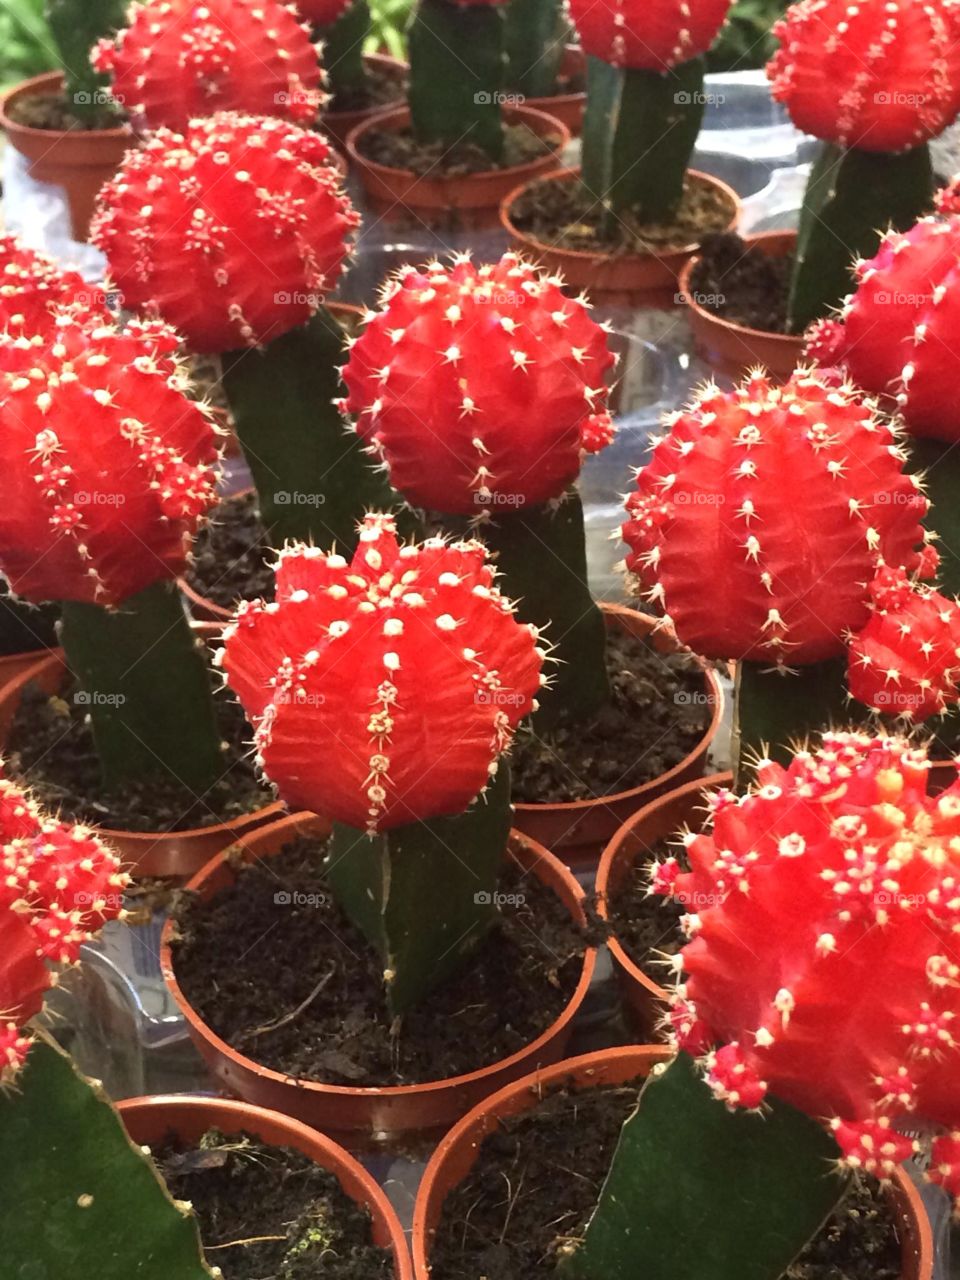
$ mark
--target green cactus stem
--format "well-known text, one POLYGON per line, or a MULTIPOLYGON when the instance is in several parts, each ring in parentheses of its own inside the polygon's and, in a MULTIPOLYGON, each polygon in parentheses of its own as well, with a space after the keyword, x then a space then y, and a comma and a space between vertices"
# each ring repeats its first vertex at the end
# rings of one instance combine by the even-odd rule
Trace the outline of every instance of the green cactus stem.
POLYGON ((184 1280, 209 1280, 213 1273, 202 1260, 196 1221, 185 1206, 175 1204, 163 1185, 149 1156, 127 1138, 119 1116, 100 1087, 82 1077, 62 1051, 44 1039, 34 1045, 15 1087, 0 1093, 0 1236, 3 1242, 2 1275, 28 1280, 184 1280))
POLYGON ((108 89, 109 76, 95 72, 90 62, 91 50, 101 38, 111 36, 126 25, 127 0, 46 0, 45 13, 47 23, 57 45, 65 78, 65 94, 74 115, 91 127, 117 113, 108 89))
POLYGON ((503 16, 498 6, 486 4, 458 4, 448 0, 420 0, 409 33, 410 83, 408 95, 414 134, 421 143, 440 143, 450 147, 462 142, 477 146, 494 160, 502 158, 504 141, 501 113, 504 71, 503 48, 503 16))
POLYGON ((75 699, 89 711, 104 784, 107 790, 163 771, 199 794, 220 778, 225 764, 214 708, 208 664, 173 583, 155 583, 111 611, 96 605, 62 602, 61 639, 70 669, 78 683, 75 699))
POLYGON ((637 1110, 625 1123, 600 1198, 582 1241, 575 1244, 557 1271, 566 1280, 692 1280, 777 1280, 836 1208, 848 1184, 836 1170, 840 1150, 819 1123, 773 1098, 761 1113, 729 1110, 712 1096, 689 1057, 683 1053, 666 1068, 652 1076, 641 1093, 637 1110))
POLYGON ((540 98, 552 96, 558 92, 558 75, 569 30, 562 0, 510 0, 505 9, 504 47, 506 58, 505 82, 511 92, 527 98, 540 98))
POLYGON ((494 781, 465 814, 402 826, 370 838, 364 833, 342 825, 334 825, 326 873, 339 903, 383 959, 387 1001, 395 1016, 419 1002, 436 986, 458 969, 497 919, 496 893, 511 823, 509 768, 502 761, 494 781))
POLYGON ((293 329, 262 348, 224 354, 222 380, 234 418, 236 432, 257 489, 261 515, 273 545, 281 547, 287 538, 327 546, 334 544, 346 555, 356 547, 356 523, 368 509, 388 509, 396 501, 383 475, 372 467, 356 436, 346 431, 334 401, 342 392, 339 370, 344 358, 345 329, 325 306, 305 325, 293 329))
POLYGON ((829 314, 853 289, 851 269, 857 258, 872 258, 877 252, 882 232, 889 227, 904 231, 933 207, 934 178, 927 144, 902 153, 873 153, 823 144, 807 183, 799 227, 796 257, 788 304, 788 327, 792 333, 801 333, 812 322, 829 314))
POLYGON ((352 4, 329 26, 315 28, 314 35, 323 42, 323 63, 328 79, 329 90, 333 96, 332 110, 338 110, 337 99, 352 98, 364 92, 368 82, 366 67, 363 58, 363 48, 370 31, 371 15, 367 0, 353 0, 352 4))
POLYGON ((587 102, 583 133, 582 181, 589 192, 603 202, 612 217, 627 210, 642 224, 668 223, 676 213, 683 194, 685 178, 704 113, 704 59, 700 56, 663 73, 645 70, 616 68, 590 55, 588 59, 587 102))

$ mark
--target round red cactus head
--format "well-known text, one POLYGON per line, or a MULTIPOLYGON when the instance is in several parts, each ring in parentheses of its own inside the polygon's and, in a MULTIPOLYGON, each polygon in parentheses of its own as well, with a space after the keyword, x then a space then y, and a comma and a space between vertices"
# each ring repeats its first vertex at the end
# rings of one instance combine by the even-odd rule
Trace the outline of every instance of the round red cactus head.
POLYGON ((320 89, 322 75, 317 50, 292 10, 277 0, 150 0, 131 6, 128 26, 113 39, 101 40, 91 56, 95 68, 111 76, 113 97, 148 128, 186 129, 191 119, 226 110, 279 116, 308 125, 315 121, 324 99, 320 89))
POLYGON ((798 128, 828 142, 873 152, 897 152, 911 149, 940 134, 960 111, 960 9, 959 0, 890 0, 850 5, 849 0, 797 0, 773 30, 782 44, 767 67, 775 98, 783 102, 798 128))
POLYGON ((350 8, 354 0, 295 0, 295 6, 299 14, 307 21, 317 27, 326 27, 331 25, 350 8))
POLYGON ((850 638, 848 684, 852 696, 875 711, 916 722, 922 721, 955 705, 960 695, 960 605, 927 586, 912 583, 904 570, 882 565, 871 587, 872 613, 865 627, 850 638))
POLYGON ((649 70, 661 72, 703 54, 711 47, 727 16, 732 0, 699 0, 692 4, 681 0, 571 0, 570 11, 584 51, 614 66, 649 70))
POLYGON ((123 329, 66 312, 59 315, 53 336, 0 337, 0 566, 15 593, 30 601, 69 600, 113 606, 156 581, 181 574, 200 518, 215 502, 218 452, 215 430, 205 411, 177 387, 184 379, 176 361, 177 335, 164 325, 134 323, 123 329))
MULTIPOLYGON (((927 795, 929 765, 924 751, 905 739, 832 732, 816 750, 798 751, 786 769, 766 761, 759 766, 756 788, 738 800, 726 792, 714 797, 712 833, 685 837, 689 873, 670 866, 657 873, 657 884, 689 908, 683 923, 690 940, 677 961, 686 978, 677 990, 674 1020, 681 1044, 699 1055, 707 1043, 723 1046, 707 1056, 707 1081, 728 1105, 754 1108, 769 1094, 829 1122, 846 1159, 884 1178, 914 1147, 893 1129, 894 1121, 915 1114, 918 1124, 960 1126, 960 1093, 955 1086, 960 1058, 960 969, 955 950, 960 911, 956 890, 960 868, 960 781, 936 797, 927 795)), ((956 1177, 958 1164, 938 1174, 935 1150, 934 1178, 956 1177)))
POLYGON ((621 530, 628 547, 627 565, 651 599, 661 603, 682 642, 705 657, 747 659, 788 665, 813 663, 843 653, 845 632, 863 626, 869 614, 867 587, 879 559, 919 570, 924 535, 919 522, 929 507, 916 478, 906 475, 893 428, 877 414, 875 404, 802 369, 782 387, 774 387, 763 373, 753 373, 729 394, 708 385, 690 407, 672 416, 626 503, 629 518, 621 530))
POLYGON ((516 622, 511 605, 496 589, 483 544, 431 538, 418 545, 400 546, 390 517, 370 514, 362 526, 353 561, 300 544, 280 553, 276 603, 242 604, 234 624, 224 634, 223 665, 228 679, 252 721, 261 765, 291 807, 308 809, 369 832, 463 811, 487 785, 520 720, 532 709, 541 681, 542 656, 535 628, 516 622))
POLYGON ((347 238, 359 220, 341 186, 332 150, 322 137, 276 119, 223 114, 194 121, 183 136, 159 129, 141 149, 128 153, 118 174, 102 191, 90 238, 107 256, 111 275, 127 305, 176 326, 195 352, 221 352, 264 343, 309 320, 338 279, 348 249, 347 238))
POLYGON ((841 322, 831 322, 833 340, 826 352, 818 329, 813 332, 806 347, 811 358, 844 364, 854 381, 871 393, 894 395, 906 425, 912 434, 954 442, 960 440, 960 425, 955 404, 960 365, 957 334, 960 323, 960 215, 944 218, 930 217, 919 220, 907 233, 891 232, 885 235, 875 258, 855 265, 856 290, 845 302, 841 322))
POLYGON ((29 1038, 21 1029, 40 1010, 44 993, 55 983, 58 967, 77 963, 81 945, 122 910, 122 892, 129 881, 114 853, 86 828, 68 826, 42 813, 32 799, 13 783, 0 776, 0 1086, 9 1084, 29 1050, 29 1038))
POLYGON ((57 307, 75 307, 93 310, 105 307, 105 295, 87 284, 77 272, 62 269, 51 257, 28 248, 13 236, 0 236, 0 332, 15 335, 22 333, 33 334, 52 330, 55 324, 54 312, 57 307))
POLYGON ((434 264, 420 271, 408 267, 384 288, 381 307, 353 345, 343 375, 349 393, 343 408, 355 417, 358 434, 387 466, 392 485, 415 506, 457 515, 504 511, 557 498, 577 478, 584 453, 601 450, 612 439, 613 429, 606 407, 605 375, 614 362, 603 329, 590 319, 585 302, 566 297, 555 282, 512 253, 495 264, 478 266, 461 257, 449 268, 434 264))

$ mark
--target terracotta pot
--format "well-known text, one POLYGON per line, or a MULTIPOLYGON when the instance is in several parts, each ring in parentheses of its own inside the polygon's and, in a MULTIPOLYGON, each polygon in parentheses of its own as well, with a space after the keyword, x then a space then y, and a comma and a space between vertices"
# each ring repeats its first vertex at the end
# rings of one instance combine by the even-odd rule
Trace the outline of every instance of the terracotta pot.
POLYGON ((51 653, 62 655, 62 650, 58 648, 50 649, 39 648, 34 650, 0 656, 0 690, 23 673, 36 665, 51 653))
MULTIPOLYGON (((747 369, 761 364, 780 379, 788 378, 802 358, 804 337, 754 329, 716 315, 699 303, 691 284, 691 276, 700 258, 694 256, 685 264, 679 278, 681 296, 688 309, 689 321, 699 349, 707 358, 719 364, 725 373, 735 376, 747 369)), ((788 256, 795 251, 797 238, 796 231, 773 231, 744 237, 749 252, 776 258, 788 256)))
MULTIPOLYGON (((584 89, 573 92, 566 92, 544 97, 532 97, 524 99, 524 105, 547 113, 564 125, 573 137, 579 136, 582 129, 587 94, 584 89)), ((560 77, 566 81, 579 80, 585 83, 586 71, 586 59, 581 46, 568 44, 565 48, 559 71, 560 77)))
MULTIPOLYGON (((479 1148, 484 1139, 498 1128, 500 1119, 529 1112, 537 1106, 546 1091, 565 1086, 577 1090, 623 1084, 639 1076, 646 1076, 657 1063, 670 1059, 670 1051, 654 1046, 643 1045, 608 1049, 570 1059, 515 1082, 488 1098, 463 1118, 439 1144, 426 1168, 415 1204, 412 1245, 415 1280, 430 1280, 430 1250, 447 1195, 467 1177, 477 1159, 479 1148)), ((907 1175, 898 1169, 888 1194, 901 1236, 904 1280, 932 1280, 934 1259, 933 1237, 922 1199, 907 1175)))
MULTIPOLYGON (((655 797, 703 774, 709 749, 721 723, 723 712, 723 691, 715 672, 703 662, 704 697, 712 710, 708 726, 698 744, 672 769, 643 785, 596 799, 544 804, 516 804, 515 809, 515 826, 553 851, 569 865, 579 868, 596 862, 605 844, 623 822, 655 797)), ((657 619, 620 605, 601 603, 608 629, 619 628, 637 637, 649 638, 660 652, 676 652, 680 646, 671 632, 664 628, 655 630, 657 619)))
POLYGON ((559 167, 561 153, 570 140, 569 130, 552 116, 525 105, 503 108, 503 118, 506 124, 524 124, 541 137, 558 139, 552 153, 525 164, 478 173, 444 176, 417 175, 411 171, 388 166, 367 158, 362 151, 363 140, 372 130, 397 131, 410 123, 409 107, 394 108, 356 127, 347 137, 347 152, 352 166, 358 174, 368 201, 374 210, 389 222, 413 213, 426 217, 455 211, 460 225, 467 228, 496 226, 498 208, 505 195, 514 188, 559 167))
MULTIPOLYGON (((358 1087, 324 1084, 288 1077, 238 1053, 203 1022, 177 983, 171 949, 174 922, 168 921, 161 939, 161 970, 187 1022, 190 1034, 213 1074, 225 1089, 255 1103, 278 1110, 322 1130, 345 1133, 362 1134, 381 1137, 445 1129, 483 1097, 538 1065, 554 1062, 561 1058, 570 1034, 572 1021, 585 997, 595 965, 595 950, 587 949, 577 988, 559 1018, 533 1042, 512 1056, 461 1076, 408 1086, 358 1087)), ((216 856, 186 886, 205 900, 235 880, 234 853, 241 853, 246 861, 270 858, 300 834, 324 836, 330 828, 322 819, 308 813, 290 816, 241 838, 228 861, 224 852, 216 856)), ((582 890, 566 868, 544 848, 514 831, 511 838, 511 857, 557 893, 575 920, 584 923, 582 890)))
POLYGON ((368 120, 394 109, 397 102, 402 102, 405 95, 405 83, 410 68, 406 62, 382 53, 366 53, 363 58, 368 71, 376 70, 397 81, 396 102, 377 105, 350 111, 327 111, 321 117, 321 128, 332 143, 342 151, 346 149, 347 138, 351 131, 368 120))
POLYGON ((383 1191, 358 1161, 330 1139, 285 1116, 236 1100, 174 1094, 129 1099, 117 1103, 121 1118, 131 1140, 141 1146, 158 1147, 172 1134, 187 1142, 196 1142, 211 1128, 230 1135, 246 1132, 268 1146, 293 1148, 309 1158, 326 1171, 336 1176, 344 1193, 370 1214, 372 1241, 382 1248, 389 1248, 393 1254, 396 1280, 412 1280, 412 1270, 405 1235, 394 1210, 383 1191))
POLYGON ((90 221, 100 189, 116 172, 126 151, 139 144, 128 126, 102 130, 61 131, 28 127, 11 119, 10 111, 14 105, 32 96, 63 92, 64 74, 56 70, 22 82, 6 93, 0 102, 0 123, 10 142, 27 160, 30 174, 35 180, 64 188, 69 206, 74 239, 86 241, 90 221))
MULTIPOLYGON (((500 209, 500 221, 516 247, 551 271, 561 273, 567 285, 589 290, 592 295, 604 295, 627 301, 645 299, 648 295, 676 289, 677 276, 686 262, 697 250, 698 244, 687 245, 664 253, 628 254, 599 253, 561 248, 538 240, 515 225, 512 215, 513 206, 519 197, 539 182, 579 182, 580 168, 568 168, 542 176, 524 179, 504 196, 500 209)), ((730 205, 730 218, 724 230, 735 230, 740 216, 741 202, 733 189, 718 179, 691 169, 688 175, 722 194, 730 205)))
MULTIPOLYGON (((704 791, 732 785, 732 773, 722 773, 685 783, 644 806, 619 827, 606 846, 600 861, 596 882, 597 911, 603 920, 608 919, 608 899, 616 895, 639 857, 652 852, 661 841, 676 835, 686 824, 695 830, 700 822, 704 791)), ((623 1002, 644 1038, 659 1039, 657 1024, 664 1011, 668 993, 631 959, 615 936, 610 936, 608 943, 623 1002)))
MULTIPOLYGON (((167 833, 141 833, 98 827, 99 833, 115 848, 130 872, 139 876, 185 878, 191 876, 214 855, 234 842, 243 834, 279 816, 285 809, 281 803, 275 802, 255 812, 214 825, 167 833)), ((33 682, 48 696, 59 695, 71 677, 62 650, 54 650, 0 688, 0 748, 4 747, 23 693, 28 683, 33 682)))

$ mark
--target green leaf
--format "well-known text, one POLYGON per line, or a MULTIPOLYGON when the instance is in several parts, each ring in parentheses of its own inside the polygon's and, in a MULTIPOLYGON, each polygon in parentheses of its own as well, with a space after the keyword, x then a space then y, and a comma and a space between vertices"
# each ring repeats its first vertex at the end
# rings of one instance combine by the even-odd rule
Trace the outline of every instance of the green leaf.
POLYGON ((847 1184, 835 1169, 840 1153, 824 1128, 800 1112, 774 1099, 765 1115, 729 1110, 713 1097, 688 1056, 682 1054, 666 1069, 650 1078, 642 1092, 636 1112, 626 1121, 601 1197, 582 1243, 558 1270, 565 1280, 766 1280, 777 1280, 833 1211, 847 1184))
POLYGON ((195 1219, 175 1206, 147 1157, 127 1138, 118 1114, 101 1092, 77 1072, 68 1058, 48 1041, 34 1045, 15 1089, 0 1094, 0 1274, 13 1280, 196 1280, 208 1280, 212 1273, 202 1261, 195 1219))

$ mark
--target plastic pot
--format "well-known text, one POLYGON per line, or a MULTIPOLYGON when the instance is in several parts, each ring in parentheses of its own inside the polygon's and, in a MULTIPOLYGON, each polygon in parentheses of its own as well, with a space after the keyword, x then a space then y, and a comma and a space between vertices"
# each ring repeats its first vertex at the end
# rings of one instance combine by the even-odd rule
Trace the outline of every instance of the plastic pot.
MULTIPOLYGON (((584 90, 560 93, 543 97, 532 97, 524 99, 524 105, 545 112, 563 124, 574 138, 581 134, 586 103, 586 94, 584 90)), ((559 78, 566 81, 580 80, 585 83, 586 71, 586 58, 581 46, 569 44, 565 47, 559 70, 559 78)))
MULTIPOLYGON (((672 769, 638 787, 594 799, 542 804, 516 804, 515 809, 515 827, 545 845, 570 866, 582 868, 596 862, 607 842, 622 823, 653 799, 685 782, 702 776, 711 744, 717 733, 723 714, 723 691, 716 674, 707 664, 701 663, 703 674, 703 698, 712 711, 706 730, 696 746, 672 769)), ((621 605, 601 603, 608 629, 618 628, 638 637, 649 638, 658 650, 665 653, 676 652, 681 646, 668 628, 655 629, 658 619, 621 605)))
MULTIPOLYGON (((345 150, 347 138, 351 131, 368 120, 392 110, 396 103, 383 103, 364 108, 347 111, 328 111, 323 113, 320 126, 331 142, 341 150, 345 150)), ((396 101, 401 102, 405 95, 405 83, 409 70, 407 63, 386 54, 368 53, 362 57, 368 71, 376 71, 397 81, 396 101)))
MULTIPOLYGON (((692 274, 699 260, 694 256, 686 264, 680 274, 679 282, 682 299, 688 309, 689 322, 700 352, 732 376, 737 376, 745 370, 761 364, 779 379, 788 379, 803 356, 803 337, 754 329, 714 314, 699 302, 691 283, 692 274)), ((772 231, 744 237, 749 253, 760 253, 772 258, 784 257, 795 252, 797 237, 796 231, 772 231)))
POLYGON ((541 137, 557 139, 552 152, 526 164, 468 174, 430 176, 382 164, 363 155, 363 140, 374 130, 399 131, 410 123, 410 112, 407 106, 392 109, 354 128, 348 136, 346 146, 351 165, 358 175, 369 203, 374 211, 389 221, 401 219, 411 213, 425 218, 455 212, 460 225, 467 228, 496 226, 498 208, 506 194, 517 186, 559 168, 561 152, 570 141, 570 133, 564 124, 545 112, 524 105, 503 108, 503 118, 506 125, 524 124, 541 137))
MULTIPOLYGON (((275 802, 257 811, 214 825, 166 833, 143 833, 97 827, 99 834, 112 845, 132 874, 148 877, 186 878, 192 875, 216 853, 233 843, 245 833, 279 816, 285 808, 280 802, 275 802)), ((33 681, 47 696, 59 695, 71 678, 62 650, 54 650, 0 688, 0 747, 4 747, 26 686, 33 681)))
MULTIPOLYGON (((237 1052, 204 1023, 180 988, 176 978, 172 953, 173 921, 168 921, 161 939, 161 970, 188 1024, 190 1034, 212 1073, 226 1090, 259 1105, 270 1107, 322 1130, 380 1138, 445 1129, 486 1095, 536 1066, 560 1060, 570 1035, 572 1022, 586 995, 595 964, 595 950, 586 950, 577 988, 559 1018, 535 1040, 511 1057, 459 1076, 413 1085, 375 1088, 325 1084, 289 1077, 237 1052)), ((216 855, 186 886, 205 901, 236 880, 236 855, 247 861, 269 859, 299 835, 325 836, 330 826, 317 816, 302 813, 290 816, 243 836, 234 850, 216 855)), ((568 870, 545 849, 518 833, 511 834, 510 856, 557 893, 575 920, 584 924, 583 892, 568 870)))
MULTIPOLYGON (((448 1194, 466 1178, 476 1161, 480 1145, 489 1134, 497 1130, 500 1119, 533 1111, 546 1091, 562 1086, 582 1090, 594 1087, 624 1084, 639 1076, 646 1076, 658 1062, 669 1060, 670 1050, 647 1045, 609 1049, 573 1058, 517 1081, 496 1093, 467 1114, 438 1145, 423 1175, 415 1207, 412 1246, 415 1280, 430 1280, 430 1247, 448 1194)), ((933 1280, 934 1246, 929 1220, 919 1194, 907 1174, 898 1169, 887 1194, 900 1232, 903 1263, 902 1280, 933 1280)), ((638 1274, 642 1274, 642 1259, 638 1259, 638 1274)))
POLYGON ((15 86, 0 101, 0 123, 13 147, 26 158, 30 175, 37 181, 63 187, 69 206, 73 236, 78 242, 86 240, 97 197, 102 187, 116 172, 126 151, 137 146, 138 142, 129 127, 95 130, 57 130, 33 128, 16 122, 10 115, 12 107, 30 97, 64 92, 63 72, 55 71, 31 78, 15 86))
POLYGON ((172 1135, 187 1142, 196 1142, 211 1128, 229 1135, 247 1133, 266 1145, 293 1148, 309 1158, 326 1171, 335 1175, 344 1193, 370 1214, 372 1241, 382 1248, 389 1248, 393 1254, 396 1280, 412 1280, 412 1270, 405 1235, 394 1210, 381 1189, 359 1162, 335 1142, 288 1117, 236 1100, 174 1094, 127 1099, 117 1105, 129 1138, 140 1146, 158 1147, 172 1135))
MULTIPOLYGON (((567 168, 547 175, 524 179, 504 196, 500 209, 500 221, 516 247, 551 271, 561 273, 567 285, 588 290, 593 296, 606 295, 627 301, 645 300, 649 295, 676 290, 676 282, 680 271, 699 246, 694 243, 665 252, 640 254, 607 253, 568 249, 546 243, 519 229, 513 221, 513 206, 520 196, 540 182, 580 182, 580 168, 567 168)), ((721 193, 729 204, 730 216, 723 230, 732 231, 738 225, 742 204, 733 189, 715 177, 690 169, 689 176, 721 193)))

